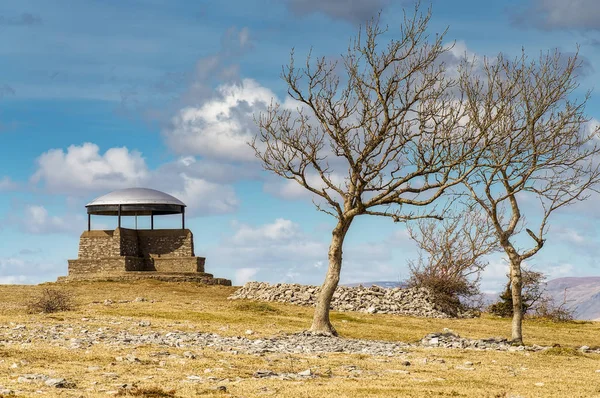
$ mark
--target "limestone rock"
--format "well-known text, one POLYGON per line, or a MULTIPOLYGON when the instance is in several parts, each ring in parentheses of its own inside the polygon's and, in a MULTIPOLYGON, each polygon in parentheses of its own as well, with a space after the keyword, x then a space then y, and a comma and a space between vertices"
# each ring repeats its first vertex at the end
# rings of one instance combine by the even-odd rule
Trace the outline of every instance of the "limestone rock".
MULTIPOLYGON (((451 318, 449 314, 444 313, 434 302, 432 294, 425 288, 414 288, 406 289, 398 288, 388 289, 375 286, 368 288, 360 286, 356 287, 338 286, 332 298, 331 309, 338 311, 354 311, 372 314, 394 314, 433 318, 451 318)), ((262 301, 282 302, 305 306, 315 306, 318 295, 321 287, 295 284, 271 284, 263 282, 248 282, 234 293, 228 299, 244 299, 262 301)), ((459 317, 473 317, 477 314, 469 313, 462 313, 459 317)))

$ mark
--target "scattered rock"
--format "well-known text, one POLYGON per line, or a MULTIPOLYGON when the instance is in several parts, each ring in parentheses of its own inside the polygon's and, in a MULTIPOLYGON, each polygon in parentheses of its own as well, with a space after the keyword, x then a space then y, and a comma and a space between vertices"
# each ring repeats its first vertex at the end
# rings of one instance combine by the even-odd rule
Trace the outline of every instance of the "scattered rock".
POLYGON ((45 381, 45 385, 50 387, 61 388, 72 388, 76 387, 75 383, 67 381, 66 379, 62 378, 50 378, 45 381))
POLYGON ((405 360, 400 363, 404 366, 410 366, 411 364, 409 361, 405 360))
POLYGON ((196 355, 190 351, 186 351, 183 353, 183 357, 190 359, 196 359, 196 355))
POLYGON ((142 361, 139 358, 132 354, 129 354, 124 358, 128 361, 134 363, 138 363, 142 361))
POLYGON ((544 386, 544 383, 542 382, 536 382, 538 383, 534 383, 534 385, 540 387, 544 386))
POLYGON ((223 385, 220 385, 215 388, 216 391, 223 392, 227 392, 227 387, 223 385))
POLYGON ((151 322, 147 320, 143 320, 138 323, 138 326, 143 327, 147 327, 151 326, 151 322))
POLYGON ((307 369, 303 371, 298 373, 299 376, 307 377, 312 375, 312 373, 310 369, 307 369))
POLYGON ((247 335, 251 335, 254 334, 254 331, 249 329, 245 331, 246 336, 247 335))
POLYGON ((18 383, 27 383, 40 382, 44 381, 48 379, 48 376, 41 374, 26 374, 19 376, 17 380, 18 383))
POLYGON ((149 301, 146 298, 142 297, 138 297, 134 299, 134 302, 144 302, 149 301))
MULTIPOLYGON (((216 333, 186 332, 172 329, 168 333, 147 329, 143 332, 134 332, 135 329, 123 329, 108 327, 84 329, 68 327, 59 324, 53 325, 38 324, 13 332, 14 325, 10 327, 10 331, 2 335, 3 344, 28 344, 34 340, 44 340, 47 344, 70 349, 76 346, 85 349, 100 344, 111 350, 117 351, 123 349, 131 351, 138 346, 152 346, 161 351, 150 353, 151 357, 164 357, 169 360, 182 360, 193 359, 194 353, 205 347, 234 354, 242 353, 264 355, 270 353, 295 354, 312 354, 316 355, 330 353, 364 354, 385 357, 400 356, 406 354, 407 349, 414 347, 433 347, 468 350, 525 351, 525 353, 545 350, 549 347, 533 346, 513 347, 505 338, 472 339, 464 338, 451 332, 431 333, 425 336, 417 343, 410 343, 342 338, 307 331, 296 333, 257 338, 249 336, 222 336, 216 333), (184 355, 171 354, 168 350, 173 348, 184 350, 184 355)), ((115 358, 118 362, 127 361, 135 363, 142 362, 131 353, 129 357, 123 355, 115 358)), ((600 348, 595 347, 587 352, 600 354, 600 348)), ((17 363, 11 364, 10 369, 16 369, 22 366, 17 363)), ((166 366, 166 361, 160 361, 158 366, 166 366)))
POLYGON ((264 378, 269 377, 276 376, 278 375, 274 372, 269 370, 257 370, 253 375, 254 378, 264 378))
POLYGON ((108 306, 113 304, 114 302, 111 300, 110 299, 106 299, 103 303, 104 305, 108 306))

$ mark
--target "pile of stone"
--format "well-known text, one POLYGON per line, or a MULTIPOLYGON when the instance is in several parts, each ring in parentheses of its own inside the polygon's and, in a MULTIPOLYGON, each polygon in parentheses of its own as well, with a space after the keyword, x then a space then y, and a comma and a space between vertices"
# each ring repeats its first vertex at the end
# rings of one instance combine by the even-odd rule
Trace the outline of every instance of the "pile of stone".
MULTIPOLYGON (((371 313, 394 314, 433 318, 451 318, 434 302, 432 294, 425 288, 396 288, 388 289, 373 285, 369 287, 352 287, 338 286, 333 296, 330 308, 336 311, 351 311, 371 313)), ((248 282, 234 293, 228 299, 245 299, 258 301, 279 302, 305 306, 315 306, 321 287, 295 284, 271 284, 263 282, 248 282)), ((459 314, 459 317, 474 317, 472 313, 467 312, 459 314)))
POLYGON ((541 351, 548 348, 537 345, 529 346, 513 346, 506 338, 498 337, 493 337, 485 339, 471 339, 462 337, 446 328, 442 333, 431 333, 425 336, 420 342, 420 346, 431 347, 448 348, 469 349, 484 350, 507 351, 541 351))

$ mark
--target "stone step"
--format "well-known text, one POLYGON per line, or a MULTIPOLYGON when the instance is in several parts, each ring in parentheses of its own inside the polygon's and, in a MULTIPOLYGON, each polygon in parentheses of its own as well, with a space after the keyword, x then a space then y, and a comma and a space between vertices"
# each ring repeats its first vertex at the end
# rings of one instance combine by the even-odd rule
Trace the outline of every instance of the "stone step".
POLYGON ((214 278, 212 274, 206 273, 162 272, 140 271, 130 271, 131 272, 97 274, 79 275, 66 276, 58 278, 57 282, 84 281, 126 281, 150 279, 171 282, 196 282, 211 285, 218 285, 231 286, 231 281, 223 278, 214 278))

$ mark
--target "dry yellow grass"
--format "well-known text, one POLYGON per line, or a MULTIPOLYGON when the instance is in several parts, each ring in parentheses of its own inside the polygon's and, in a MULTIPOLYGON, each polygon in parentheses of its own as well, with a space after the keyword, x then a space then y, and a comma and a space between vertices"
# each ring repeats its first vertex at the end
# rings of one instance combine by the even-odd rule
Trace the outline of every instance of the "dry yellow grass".
MULTIPOLYGON (((471 351, 421 348, 408 350, 407 354, 393 358, 343 354, 309 355, 267 354, 263 356, 227 353, 198 348, 196 360, 165 358, 165 364, 159 365, 153 353, 166 349, 149 345, 135 348, 110 348, 102 344, 86 349, 72 350, 54 346, 41 340, 22 345, 4 345, 0 328, 0 386, 22 392, 24 396, 38 396, 40 390, 47 396, 69 396, 102 397, 120 391, 123 396, 187 397, 191 396, 280 397, 367 397, 382 396, 431 397, 452 396, 475 397, 600 397, 600 355, 582 354, 564 348, 583 345, 600 346, 600 322, 586 322, 559 324, 544 322, 526 322, 524 327, 526 343, 546 345, 560 344, 561 348, 544 353, 471 351), (40 384, 17 383, 17 377, 26 373, 38 373, 65 378, 76 383, 76 389, 53 389, 40 384), (255 379, 251 376, 258 368, 278 372, 298 372, 310 368, 316 377, 306 380, 255 379), (133 352, 140 360, 140 364, 114 360, 133 352), (474 362, 473 370, 460 369, 465 361, 474 362), (195 383, 186 378, 196 374, 203 379, 195 383), (226 392, 214 390, 219 385, 227 386, 226 392), (125 384, 136 387, 129 390, 119 388, 125 384), (406 360, 412 363, 407 367, 401 363, 406 360), (444 364, 434 359, 444 358, 444 364)), ((84 282, 52 286, 72 292, 78 305, 75 311, 50 314, 27 314, 25 304, 44 286, 0 286, 0 324, 48 325, 65 324, 91 329, 109 325, 113 328, 140 332, 173 330, 211 332, 227 335, 243 335, 246 329, 252 329, 256 338, 305 329, 309 326, 313 309, 274 303, 263 304, 244 301, 230 301, 225 298, 236 288, 201 286, 189 283, 176 284, 152 281, 126 283, 84 282), (121 300, 131 301, 137 297, 144 297, 155 302, 131 302, 119 304, 121 300), (136 325, 141 320, 151 320, 152 326, 142 329, 136 325), (109 306, 101 304, 107 298, 116 303, 109 306)), ((333 321, 343 337, 406 341, 415 341, 427 334, 447 327, 465 337, 478 338, 497 336, 509 337, 510 321, 488 317, 469 320, 437 320, 395 316, 333 312, 333 321)), ((169 353, 179 354, 188 349, 168 348, 169 353)))

